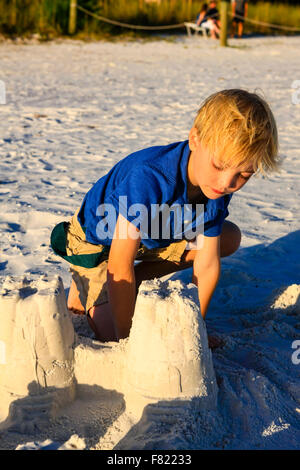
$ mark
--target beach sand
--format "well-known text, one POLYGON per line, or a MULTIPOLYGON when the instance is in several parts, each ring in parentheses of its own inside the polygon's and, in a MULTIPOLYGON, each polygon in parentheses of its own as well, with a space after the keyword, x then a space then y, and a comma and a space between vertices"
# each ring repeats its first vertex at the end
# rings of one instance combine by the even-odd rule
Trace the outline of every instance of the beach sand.
MULTIPOLYGON (((185 140, 201 101, 216 90, 235 87, 261 91, 270 104, 278 123, 282 171, 269 177, 254 177, 233 198, 229 208, 229 219, 238 224, 242 232, 242 243, 238 252, 222 261, 222 275, 203 326, 194 301, 195 317, 202 332, 193 347, 202 351, 204 359, 201 367, 190 376, 195 379, 186 395, 176 387, 176 373, 167 372, 173 378, 168 387, 156 377, 165 377, 165 369, 156 375, 150 363, 159 364, 146 333, 147 310, 144 289, 154 292, 153 303, 162 302, 160 324, 174 312, 177 325, 181 323, 191 290, 191 269, 142 285, 136 315, 137 335, 133 327, 131 337, 117 344, 104 345, 95 340, 83 316, 66 316, 69 350, 60 349, 62 364, 73 363, 72 375, 59 375, 53 363, 53 388, 69 381, 68 395, 53 401, 39 395, 34 380, 16 380, 9 425, 1 403, 3 415, 0 425, 0 448, 103 449, 298 449, 300 439, 300 282, 299 225, 298 221, 300 189, 300 103, 294 81, 299 79, 299 37, 278 37, 230 40, 231 47, 222 50, 215 42, 199 38, 175 38, 171 40, 85 43, 69 40, 14 45, 10 40, 0 43, 0 77, 6 88, 6 105, 0 105, 0 147, 1 253, 0 268, 2 291, 17 292, 25 275, 31 287, 20 305, 41 305, 33 300, 43 284, 49 284, 44 293, 50 308, 37 308, 36 312, 54 312, 55 279, 59 276, 64 289, 60 294, 63 303, 70 284, 69 266, 53 253, 49 246, 50 232, 56 223, 69 219, 80 205, 87 190, 118 161, 133 151, 150 146, 185 140), (129 346, 134 349, 143 338, 147 338, 146 371, 153 379, 143 377, 143 362, 134 362, 129 346), (203 388, 195 387, 206 367, 212 383, 208 406, 203 406, 203 388), (221 338, 224 345, 210 352, 207 345, 207 333, 221 338), (92 380, 98 364, 101 378, 92 380), (108 357, 113 370, 118 373, 109 375, 108 357), (124 385, 128 379, 133 387, 125 391, 124 385), (172 306, 174 296, 184 302, 172 306), (136 389, 145 382, 144 390, 136 389)), ((8 379, 4 379, 3 345, 0 344, 0 389, 5 391, 8 379)), ((4 307, 0 313, 0 337, 7 325, 8 310, 4 307)), ((178 364, 187 353, 183 348, 180 356, 168 357, 168 364, 178 364)), ((173 339, 167 335, 158 350, 168 351, 173 339)), ((180 369, 182 377, 187 378, 189 369, 180 369)))

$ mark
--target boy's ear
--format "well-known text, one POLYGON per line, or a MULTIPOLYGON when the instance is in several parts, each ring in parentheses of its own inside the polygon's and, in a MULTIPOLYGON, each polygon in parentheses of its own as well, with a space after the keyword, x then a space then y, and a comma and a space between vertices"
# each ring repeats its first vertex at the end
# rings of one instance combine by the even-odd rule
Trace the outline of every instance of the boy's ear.
POLYGON ((199 144, 199 140, 198 131, 195 127, 192 127, 189 134, 189 146, 191 151, 195 151, 199 144))

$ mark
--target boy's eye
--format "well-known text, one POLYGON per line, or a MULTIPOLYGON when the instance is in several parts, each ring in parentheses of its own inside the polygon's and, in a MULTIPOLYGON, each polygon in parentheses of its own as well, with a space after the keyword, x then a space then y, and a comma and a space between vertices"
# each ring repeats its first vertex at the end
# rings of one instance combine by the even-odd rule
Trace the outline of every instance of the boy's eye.
POLYGON ((249 178, 253 175, 252 174, 248 175, 244 175, 240 174, 240 177, 245 180, 251 179, 249 178))
POLYGON ((223 168, 218 166, 214 163, 213 162, 213 167, 218 171, 222 171, 225 169, 223 168))
POLYGON ((240 175, 240 176, 243 180, 248 181, 251 177, 253 175, 243 176, 245 175, 240 175))
MULTIPOLYGON (((254 173, 251 172, 250 174, 248 173, 244 174, 240 173, 239 175, 242 179, 246 181, 250 179, 250 178, 254 173)), ((219 166, 214 162, 212 162, 213 167, 218 171, 223 171, 226 169, 223 167, 219 166)))

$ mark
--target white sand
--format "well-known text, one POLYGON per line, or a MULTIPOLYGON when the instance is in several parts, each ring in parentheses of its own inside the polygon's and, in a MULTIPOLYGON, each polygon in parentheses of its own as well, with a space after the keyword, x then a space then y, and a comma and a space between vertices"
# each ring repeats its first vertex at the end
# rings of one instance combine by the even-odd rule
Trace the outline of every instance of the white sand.
MULTIPOLYGON (((300 106, 292 103, 293 81, 299 79, 298 58, 300 38, 275 38, 231 41, 234 47, 223 50, 211 41, 183 39, 172 42, 89 43, 72 42, 22 45, 0 44, 1 79, 6 83, 8 105, 0 106, 0 143, 1 149, 0 176, 1 277, 25 275, 39 283, 39 277, 60 275, 67 290, 70 280, 68 266, 52 253, 49 247, 49 233, 54 224, 71 216, 92 184, 116 162, 130 152, 150 145, 167 143, 185 139, 201 100, 216 90, 233 87, 261 90, 271 104, 278 122, 283 166, 282 172, 267 179, 254 178, 234 197, 230 207, 230 219, 239 224, 243 232, 242 249, 222 263, 222 276, 210 307, 206 322, 208 333, 220 335, 225 344, 211 354, 218 389, 216 406, 200 408, 189 394, 178 403, 175 373, 170 373, 172 394, 159 397, 157 391, 163 385, 153 383, 154 394, 144 403, 130 399, 117 375, 105 373, 101 382, 89 382, 96 370, 98 352, 121 370, 132 364, 127 376, 133 387, 148 382, 142 373, 153 373, 149 364, 146 368, 121 344, 116 348, 124 348, 123 354, 93 340, 83 317, 72 318, 77 340, 73 355, 88 356, 86 370, 78 358, 73 374, 83 374, 75 399, 48 416, 44 423, 39 419, 41 407, 48 410, 46 402, 36 400, 34 411, 26 400, 14 405, 18 417, 11 432, 0 431, 0 448, 5 449, 28 443, 33 447, 59 447, 110 449, 242 449, 299 449, 300 427, 300 396, 299 365, 292 363, 293 341, 300 339, 299 300, 300 287, 299 264, 299 158, 300 106), (37 428, 27 426, 28 422, 37 422, 37 428), (159 404, 146 402, 151 398, 159 404)), ((140 321, 133 345, 146 335, 148 309, 142 305, 140 321)), ((188 284, 191 280, 191 269, 168 277, 188 284)), ((156 337, 146 343, 154 358, 156 337)), ((16 393, 23 394, 24 383, 15 383, 16 393)), ((178 323, 182 310, 174 308, 174 317, 178 323)), ((191 379, 200 384, 200 376, 194 371, 191 379)), ((204 346, 204 368, 210 363, 204 346)), ((164 363, 158 376, 165 377, 164 363)), ((183 291, 180 298, 188 299, 187 292, 183 291)), ((171 337, 159 347, 171 344, 171 337)), ((139 396, 145 397, 145 390, 139 390, 139 396)), ((169 358, 180 363, 180 356, 169 358)), ((1 335, 4 331, 1 312, 1 335)))

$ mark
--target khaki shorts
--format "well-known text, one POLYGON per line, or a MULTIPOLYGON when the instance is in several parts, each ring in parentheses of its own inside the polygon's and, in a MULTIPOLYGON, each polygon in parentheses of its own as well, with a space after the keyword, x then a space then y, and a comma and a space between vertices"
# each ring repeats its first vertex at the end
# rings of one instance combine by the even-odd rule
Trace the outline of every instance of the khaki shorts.
MULTIPOLYGON (((107 271, 108 259, 104 259, 96 268, 87 268, 80 266, 71 265, 70 270, 73 279, 79 292, 80 300, 87 313, 92 306, 102 304, 108 302, 107 281, 107 271)), ((77 218, 79 208, 75 213, 70 222, 67 234, 67 243, 66 250, 68 255, 75 255, 96 253, 100 251, 103 245, 97 245, 87 242, 85 238, 85 234, 80 225, 77 218)), ((186 248, 187 244, 187 240, 180 240, 179 242, 173 243, 165 248, 148 249, 142 244, 138 250, 136 260, 164 262, 166 260, 173 262, 180 262, 182 256, 186 248)))

